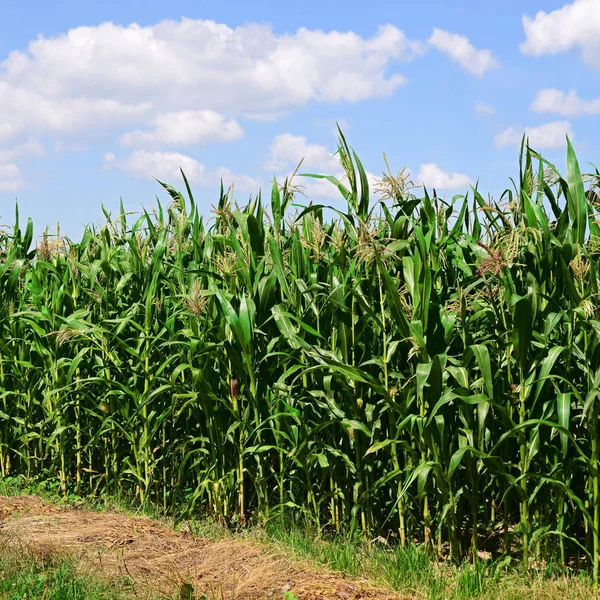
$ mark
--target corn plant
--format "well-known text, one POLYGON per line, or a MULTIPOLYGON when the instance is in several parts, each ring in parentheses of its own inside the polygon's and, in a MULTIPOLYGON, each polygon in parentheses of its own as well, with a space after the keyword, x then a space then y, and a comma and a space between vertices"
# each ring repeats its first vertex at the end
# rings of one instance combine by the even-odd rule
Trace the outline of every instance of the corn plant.
POLYGON ((582 175, 569 142, 566 177, 523 143, 519 176, 496 202, 475 188, 450 200, 424 190, 418 197, 404 174, 385 173, 373 197, 363 166, 340 132, 339 155, 345 178, 307 173, 331 181, 345 202, 344 210, 303 203, 294 179, 274 183, 267 199, 259 194, 241 208, 223 187, 209 223, 204 222, 184 174, 185 194, 162 182, 170 201, 133 219, 122 210, 99 227, 88 226, 78 242, 47 233, 35 249, 30 219, 22 232, 18 210, 12 230, 0 232, 0 468, 3 476, 56 477, 63 494, 130 494, 174 512, 205 511, 222 521, 239 523, 279 513, 311 520, 323 529, 367 536, 384 535, 402 545, 420 541, 432 553, 477 563, 482 550, 509 557, 519 554, 526 568, 536 559, 556 559, 563 568, 589 568, 598 582, 600 511, 600 322, 598 304, 600 228, 596 219, 600 173, 582 175))

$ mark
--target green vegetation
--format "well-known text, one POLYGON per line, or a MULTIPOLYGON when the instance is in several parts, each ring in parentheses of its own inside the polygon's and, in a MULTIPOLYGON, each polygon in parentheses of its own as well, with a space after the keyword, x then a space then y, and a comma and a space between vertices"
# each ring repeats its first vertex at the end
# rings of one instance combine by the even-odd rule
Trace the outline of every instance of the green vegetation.
POLYGON ((415 198, 405 177, 386 174, 380 182, 382 202, 372 202, 362 164, 340 136, 339 157, 347 176, 342 183, 328 176, 346 202, 330 222, 322 206, 307 206, 292 218, 289 214, 299 199, 293 180, 273 187, 269 201, 258 196, 240 209, 223 189, 210 228, 203 223, 186 180, 187 197, 163 183, 173 202, 129 223, 124 212, 98 229, 88 228, 79 243, 46 236, 35 250, 31 220, 23 231, 18 223, 0 238, 0 461, 2 475, 55 477, 62 495, 134 493, 141 504, 153 503, 184 516, 203 510, 222 522, 241 524, 277 514, 311 521, 317 529, 367 539, 379 536, 403 548, 417 541, 425 552, 461 562, 468 559, 477 574, 483 559, 520 560, 525 568, 590 570, 597 583, 600 521, 600 327, 598 303, 600 228, 595 219, 599 173, 583 177, 569 143, 566 179, 530 149, 522 147, 519 180, 496 202, 476 191, 447 200, 426 194, 415 198))
MULTIPOLYGON (((0 600, 130 600, 141 597, 128 577, 107 577, 101 578, 89 574, 78 568, 72 556, 56 554, 51 552, 46 553, 38 548, 36 552, 25 548, 2 544, 0 556, 0 600)), ((153 596, 153 600, 227 600, 221 596, 196 595, 191 584, 183 584, 173 596, 153 596)))
MULTIPOLYGON (((404 548, 388 545, 377 539, 364 543, 359 539, 353 541, 342 535, 324 535, 310 525, 306 528, 276 518, 243 530, 233 530, 218 524, 213 518, 187 520, 186 529, 202 540, 221 541, 230 538, 243 539, 264 544, 268 556, 280 552, 285 556, 300 559, 299 568, 310 574, 310 563, 397 591, 401 597, 432 600, 563 600, 587 600, 593 596, 591 579, 586 573, 558 575, 551 565, 544 569, 523 573, 517 562, 511 566, 501 560, 487 565, 480 561, 476 567, 467 563, 458 566, 437 560, 421 546, 409 544, 404 548)), ((58 506, 84 508, 102 513, 106 510, 116 510, 133 514, 141 513, 153 518, 162 518, 157 506, 135 507, 124 498, 91 497, 64 501, 47 481, 26 483, 22 478, 0 478, 0 494, 8 496, 33 495, 58 506)), ((189 585, 184 583, 174 594, 173 600, 184 600, 192 592, 192 600, 227 600, 235 595, 213 590, 207 597, 189 585)), ((54 569, 58 563, 74 574, 72 557, 48 555, 40 566, 44 569, 54 569)), ((126 591, 133 589, 129 579, 112 579, 107 576, 104 581, 105 589, 126 591)), ((38 548, 37 555, 29 554, 29 562, 22 560, 28 571, 32 568, 40 568, 39 558, 44 557, 38 548), (32 557, 38 562, 31 564, 32 557)), ((296 600, 296 596, 291 590, 283 594, 284 600, 296 600)), ((140 589, 134 589, 135 594, 139 597, 140 589)), ((51 582, 51 578, 45 577, 44 582, 51 582)), ((170 518, 166 523, 173 524, 170 518)))
POLYGON ((259 538, 272 547, 274 543, 285 552, 355 577, 363 578, 401 593, 401 597, 411 597, 430 600, 469 600, 474 599, 497 600, 558 600, 564 598, 584 600, 594 597, 591 578, 582 573, 559 575, 550 567, 525 573, 515 565, 511 568, 502 560, 489 564, 479 561, 476 566, 466 563, 457 566, 444 562, 437 562, 422 547, 410 544, 403 548, 397 546, 391 547, 376 540, 369 544, 348 542, 344 537, 326 539, 316 534, 275 523, 267 526, 265 531, 259 531, 259 538))
POLYGON ((4 544, 0 556, 0 600, 126 600, 134 597, 131 588, 124 581, 112 582, 101 581, 83 573, 79 573, 69 558, 40 553, 36 555, 23 549, 8 547, 4 544))

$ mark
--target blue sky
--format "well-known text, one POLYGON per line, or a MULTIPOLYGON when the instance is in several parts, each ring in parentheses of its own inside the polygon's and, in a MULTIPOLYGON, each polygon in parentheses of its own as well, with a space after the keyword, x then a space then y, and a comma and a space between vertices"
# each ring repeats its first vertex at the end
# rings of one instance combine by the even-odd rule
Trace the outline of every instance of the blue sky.
MULTIPOLYGON (((152 175, 179 186, 178 166, 185 170, 205 215, 216 201, 219 180, 234 184, 240 203, 259 187, 268 188, 272 176, 285 177, 305 155, 305 171, 335 173, 335 121, 340 122, 370 174, 379 175, 384 167, 381 155, 385 152, 394 171, 408 166, 414 180, 447 195, 465 192, 478 179, 481 191, 499 194, 517 174, 518 141, 526 129, 533 146, 562 168, 564 161, 566 132, 572 137, 584 171, 600 156, 600 0, 514 1, 493 4, 479 1, 380 1, 369 6, 351 0, 305 1, 299 4, 270 1, 241 2, 158 1, 42 2, 3 3, 0 48, 0 223, 11 223, 16 198, 22 214, 34 217, 37 233, 60 220, 62 231, 76 237, 85 223, 102 221, 101 203, 115 213, 121 196, 128 210, 138 210, 164 196, 152 175)), ((305 192, 312 198, 335 202, 328 187, 309 183, 305 192)))

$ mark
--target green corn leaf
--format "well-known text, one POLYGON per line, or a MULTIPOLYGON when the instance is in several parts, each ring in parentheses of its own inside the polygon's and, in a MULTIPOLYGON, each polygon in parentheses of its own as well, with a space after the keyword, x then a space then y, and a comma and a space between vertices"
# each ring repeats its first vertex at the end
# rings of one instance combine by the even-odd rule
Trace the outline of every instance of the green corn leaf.
POLYGON ((573 223, 574 231, 574 242, 578 244, 583 244, 586 238, 587 226, 587 200, 585 194, 584 186, 576 156, 570 140, 567 135, 567 167, 568 193, 567 199, 569 212, 573 223))

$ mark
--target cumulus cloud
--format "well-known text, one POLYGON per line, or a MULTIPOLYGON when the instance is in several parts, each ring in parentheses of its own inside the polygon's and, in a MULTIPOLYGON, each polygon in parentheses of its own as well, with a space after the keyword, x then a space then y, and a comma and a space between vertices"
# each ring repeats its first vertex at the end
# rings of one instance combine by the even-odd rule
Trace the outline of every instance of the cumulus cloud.
POLYGON ((55 154, 74 153, 80 153, 84 152, 88 149, 88 145, 84 142, 79 141, 75 139, 68 140, 55 140, 53 147, 55 154))
POLYGON ((314 168, 319 169, 320 172, 339 168, 339 162, 332 152, 322 145, 308 143, 307 138, 302 136, 296 136, 290 133, 286 133, 277 136, 273 141, 270 147, 267 160, 264 166, 265 170, 276 172, 287 170, 291 171, 297 166, 301 159, 304 159, 302 166, 302 170, 314 168))
POLYGON ((29 140, 11 147, 2 149, 0 147, 0 164, 10 162, 22 157, 33 157, 42 158, 46 157, 46 152, 43 146, 38 142, 34 140, 29 140))
POLYGON ((19 169, 15 163, 7 163, 5 164, 0 164, 0 192, 8 193, 17 191, 23 186, 23 180, 19 169))
POLYGON ((582 100, 574 89, 566 93, 560 90, 550 88, 540 90, 532 104, 531 109, 540 113, 553 113, 568 117, 573 117, 583 115, 595 115, 600 114, 600 98, 589 100, 582 100))
POLYGON ((161 114, 156 117, 151 129, 128 132, 121 136, 120 141, 123 146, 137 146, 163 144, 183 146, 205 144, 213 142, 228 142, 237 140, 243 136, 243 131, 240 125, 234 120, 227 120, 223 115, 211 110, 190 110, 161 114))
POLYGON ((584 60, 588 65, 596 69, 600 68, 600 0, 576 0, 556 10, 550 12, 540 11, 533 17, 525 15, 522 20, 525 34, 525 40, 521 47, 521 51, 525 54, 536 56, 549 55, 565 52, 576 48, 580 49, 584 60))
POLYGON ((284 112, 247 112, 243 114, 245 119, 261 122, 273 122, 285 116, 287 114, 284 112))
POLYGON ((415 178, 415 184, 422 185, 428 188, 432 188, 444 190, 454 190, 467 187, 473 184, 473 180, 467 175, 455 172, 450 173, 443 170, 434 163, 425 163, 420 165, 419 171, 415 178))
POLYGON ((19 158, 32 157, 42 158, 46 156, 46 152, 43 146, 38 142, 34 140, 27 140, 22 143, 3 148, 0 148, 0 193, 12 193, 17 191, 23 186, 24 182, 21 171, 14 161, 19 158))
POLYGON ((428 43, 449 56, 463 68, 477 77, 483 77, 485 73, 499 65, 498 61, 494 58, 490 50, 484 49, 478 49, 473 46, 467 37, 436 28, 428 41, 428 43))
POLYGON ((493 107, 482 102, 480 102, 475 106, 475 110, 477 114, 490 115, 492 115, 496 113, 496 109, 493 107))
POLYGON ((20 133, 34 134, 75 134, 84 131, 102 131, 108 126, 114 126, 141 120, 149 110, 150 104, 142 102, 127 104, 110 98, 56 97, 48 96, 43 90, 39 91, 16 86, 6 81, 2 81, 2 73, 0 69, 0 139, 8 140, 20 133))
POLYGON ((55 148, 65 149, 103 137, 119 136, 120 144, 136 149, 155 150, 238 140, 243 134, 239 118, 272 121, 310 102, 355 102, 391 95, 408 80, 397 68, 424 52, 424 44, 408 39, 404 32, 392 25, 381 26, 369 36, 351 32, 312 30, 304 28, 285 34, 276 33, 269 25, 250 23, 233 28, 213 21, 182 18, 143 27, 135 23, 125 26, 108 22, 95 26, 76 27, 54 37, 39 36, 24 49, 12 51, 0 65, 0 147, 14 146, 49 135, 55 148))
MULTIPOLYGON (((132 131, 130 136, 152 140, 165 137, 164 122, 169 119, 181 122, 192 117, 190 111, 215 111, 233 116, 245 115, 258 119, 268 119, 311 101, 337 102, 341 101, 356 102, 370 98, 390 95, 407 80, 402 74, 394 71, 394 63, 411 59, 422 51, 421 45, 408 39, 401 30, 391 25, 380 27, 372 37, 364 37, 352 32, 324 31, 301 28, 294 33, 278 35, 269 26, 252 23, 233 28, 212 21, 182 19, 178 21, 164 21, 152 26, 104 24, 71 29, 65 34, 49 38, 41 36, 30 43, 25 51, 12 51, 0 66, 0 137, 14 134, 21 130, 70 133, 116 125, 151 126, 149 130, 132 131)), ((234 122, 228 121, 230 140, 240 134, 234 122)), ((203 137, 204 126, 198 126, 195 136, 203 137)))
POLYGON ((236 175, 223 166, 213 170, 208 170, 202 163, 187 155, 175 152, 169 153, 137 150, 121 160, 112 153, 105 153, 104 158, 104 168, 109 169, 117 169, 143 179, 155 178, 167 182, 174 182, 180 179, 180 169, 182 169, 188 179, 192 182, 203 187, 217 187, 222 178, 225 185, 235 184, 235 188, 245 192, 257 192, 261 186, 261 180, 245 175, 236 175))
POLYGON ((500 148, 520 145, 523 134, 529 139, 529 143, 532 147, 540 149, 556 149, 564 147, 566 143, 566 135, 573 140, 574 134, 571 124, 567 121, 555 121, 535 127, 526 127, 522 129, 511 127, 496 135, 495 142, 496 146, 500 148))

